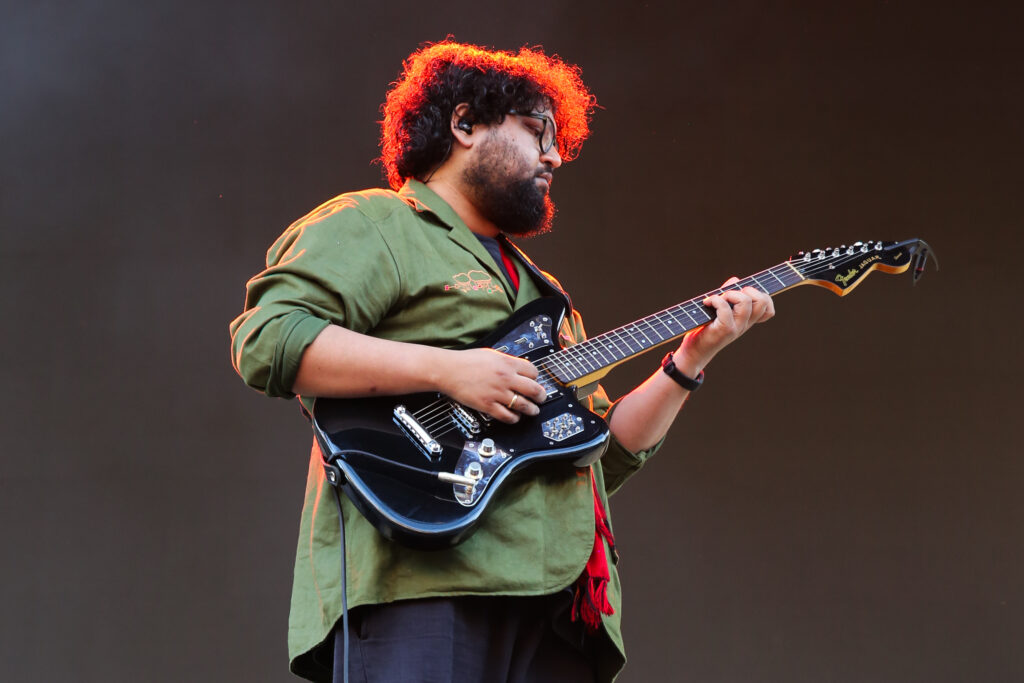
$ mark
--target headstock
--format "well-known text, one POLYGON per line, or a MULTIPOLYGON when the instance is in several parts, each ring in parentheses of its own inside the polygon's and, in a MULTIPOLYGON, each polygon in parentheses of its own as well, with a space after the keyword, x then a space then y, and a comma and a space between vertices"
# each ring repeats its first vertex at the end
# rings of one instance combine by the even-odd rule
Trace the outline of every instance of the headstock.
POLYGON ((913 263, 915 268, 913 282, 919 279, 929 256, 938 264, 928 244, 918 238, 897 242, 883 242, 879 241, 857 242, 850 246, 844 245, 837 248, 816 249, 809 252, 800 252, 787 263, 800 273, 807 283, 821 286, 843 296, 853 289, 873 270, 894 274, 905 272, 913 263))

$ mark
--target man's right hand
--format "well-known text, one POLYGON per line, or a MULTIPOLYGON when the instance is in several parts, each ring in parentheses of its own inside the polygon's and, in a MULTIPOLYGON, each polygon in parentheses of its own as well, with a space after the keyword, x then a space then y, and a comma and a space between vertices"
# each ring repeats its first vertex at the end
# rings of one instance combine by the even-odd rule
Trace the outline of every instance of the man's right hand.
POLYGON ((507 423, 517 423, 522 415, 534 416, 539 413, 538 405, 547 397, 544 389, 536 380, 539 372, 531 362, 487 348, 449 351, 436 379, 441 391, 461 403, 507 423))

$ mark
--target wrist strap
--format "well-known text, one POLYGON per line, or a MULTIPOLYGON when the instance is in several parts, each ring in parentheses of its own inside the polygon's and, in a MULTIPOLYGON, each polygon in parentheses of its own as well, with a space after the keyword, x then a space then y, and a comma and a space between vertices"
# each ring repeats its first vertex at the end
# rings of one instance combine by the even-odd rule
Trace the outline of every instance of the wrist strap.
POLYGON ((691 392, 696 391, 703 384, 704 378, 704 372, 702 369, 696 378, 691 378, 682 373, 675 365, 673 359, 673 353, 669 352, 662 361, 661 367, 665 373, 684 389, 691 392))

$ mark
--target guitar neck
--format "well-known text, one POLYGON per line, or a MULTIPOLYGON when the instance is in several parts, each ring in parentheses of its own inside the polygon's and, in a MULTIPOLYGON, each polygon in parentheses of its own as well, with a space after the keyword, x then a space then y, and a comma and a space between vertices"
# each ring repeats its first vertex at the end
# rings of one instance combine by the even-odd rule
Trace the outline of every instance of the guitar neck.
POLYGON ((544 359, 543 367, 563 385, 584 386, 600 379, 615 366, 660 345, 682 337, 686 333, 708 324, 714 319, 715 311, 702 303, 707 297, 732 289, 741 289, 747 286, 754 287, 772 295, 801 283, 805 278, 788 260, 780 264, 750 276, 727 287, 714 290, 635 321, 562 350, 544 359))

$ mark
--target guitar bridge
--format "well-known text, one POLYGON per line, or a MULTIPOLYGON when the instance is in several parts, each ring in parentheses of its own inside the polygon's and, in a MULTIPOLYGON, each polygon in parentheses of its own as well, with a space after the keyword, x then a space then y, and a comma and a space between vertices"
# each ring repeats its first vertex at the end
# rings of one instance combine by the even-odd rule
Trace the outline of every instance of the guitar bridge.
POLYGON ((434 460, 439 459, 442 449, 441 445, 431 436, 407 410, 404 405, 397 405, 393 412, 395 422, 412 442, 418 446, 429 459, 434 460))

